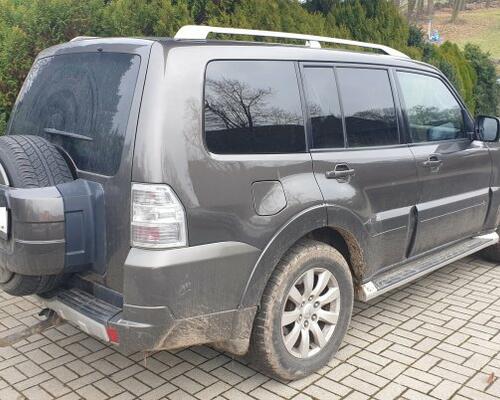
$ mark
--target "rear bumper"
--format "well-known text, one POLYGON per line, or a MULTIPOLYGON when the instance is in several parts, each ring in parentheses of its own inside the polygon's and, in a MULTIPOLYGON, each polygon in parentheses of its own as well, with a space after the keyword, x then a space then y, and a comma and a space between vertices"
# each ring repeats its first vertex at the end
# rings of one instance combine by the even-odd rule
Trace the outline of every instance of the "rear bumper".
POLYGON ((223 348, 234 353, 245 353, 257 307, 239 308, 240 300, 259 254, 259 250, 246 244, 234 242, 224 242, 200 246, 162 251, 151 251, 132 248, 124 266, 124 297, 113 305, 102 294, 103 290, 82 290, 75 287, 61 290, 52 298, 42 300, 46 307, 55 310, 60 317, 78 326, 84 331, 107 342, 111 341, 108 332, 109 328, 118 333, 118 345, 128 351, 170 349, 205 343, 218 343, 223 348))
POLYGON ((63 319, 75 325, 88 334, 104 341, 118 345, 128 352, 167 349, 172 349, 206 343, 217 343, 225 349, 233 353, 242 354, 246 352, 256 310, 256 307, 226 311, 184 319, 174 319, 166 307, 134 307, 135 320, 123 319, 123 310, 78 289, 63 289, 50 299, 40 298, 45 307, 53 310, 63 319), (114 328, 118 335, 118 340, 114 343, 108 331, 114 328))
POLYGON ((118 333, 118 340, 116 344, 133 351, 154 349, 159 337, 169 331, 173 325, 173 319, 159 308, 138 308, 137 312, 141 315, 141 320, 148 318, 150 323, 125 320, 123 318, 123 309, 96 297, 80 289, 62 289, 49 299, 40 298, 45 307, 53 310, 63 319, 75 325, 88 334, 107 342, 112 342, 109 332, 109 328, 115 328, 118 333))

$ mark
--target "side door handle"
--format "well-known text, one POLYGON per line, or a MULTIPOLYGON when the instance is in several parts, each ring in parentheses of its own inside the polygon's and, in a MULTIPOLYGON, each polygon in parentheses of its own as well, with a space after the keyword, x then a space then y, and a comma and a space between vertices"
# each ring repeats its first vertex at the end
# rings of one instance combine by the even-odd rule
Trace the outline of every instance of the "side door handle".
POLYGON ((433 168, 441 166, 443 162, 437 154, 431 154, 426 161, 423 162, 423 166, 430 168, 433 168))
POLYGON ((333 171, 327 171, 326 174, 326 178, 329 179, 345 179, 351 176, 355 176, 355 170, 351 168, 346 164, 337 164, 334 169, 333 171))

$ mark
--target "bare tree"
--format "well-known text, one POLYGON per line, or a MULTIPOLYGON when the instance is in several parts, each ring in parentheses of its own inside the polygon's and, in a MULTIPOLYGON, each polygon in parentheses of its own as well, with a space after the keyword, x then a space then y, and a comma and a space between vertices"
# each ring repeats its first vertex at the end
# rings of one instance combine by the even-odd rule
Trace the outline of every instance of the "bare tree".
POLYGON ((451 22, 455 22, 460 12, 461 11, 465 9, 465 4, 466 6, 465 0, 454 0, 452 13, 451 22))
POLYGON ((207 81, 207 93, 205 107, 208 112, 206 117, 212 119, 211 124, 215 126, 219 124, 221 129, 253 128, 264 125, 294 125, 299 123, 300 117, 270 104, 269 97, 273 95, 272 88, 253 88, 244 82, 237 80, 223 78, 219 80, 211 79, 207 81))
POLYGON ((416 0, 408 0, 407 7, 408 5, 407 14, 408 20, 411 22, 413 19, 416 3, 416 0))
POLYGON ((428 0, 427 3, 427 13, 428 17, 432 17, 434 14, 434 0, 428 0))
POLYGON ((416 7, 416 20, 418 21, 423 17, 424 11, 424 6, 425 0, 417 0, 416 7))

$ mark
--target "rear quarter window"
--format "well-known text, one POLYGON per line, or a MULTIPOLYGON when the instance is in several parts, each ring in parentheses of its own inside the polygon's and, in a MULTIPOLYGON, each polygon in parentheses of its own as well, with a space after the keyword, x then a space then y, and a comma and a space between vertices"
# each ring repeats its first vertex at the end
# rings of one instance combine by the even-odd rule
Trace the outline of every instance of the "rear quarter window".
POLYGON ((207 67, 205 85, 204 114, 205 140, 209 151, 220 154, 251 154, 304 152, 306 148, 303 116, 294 62, 278 61, 212 61, 207 67))

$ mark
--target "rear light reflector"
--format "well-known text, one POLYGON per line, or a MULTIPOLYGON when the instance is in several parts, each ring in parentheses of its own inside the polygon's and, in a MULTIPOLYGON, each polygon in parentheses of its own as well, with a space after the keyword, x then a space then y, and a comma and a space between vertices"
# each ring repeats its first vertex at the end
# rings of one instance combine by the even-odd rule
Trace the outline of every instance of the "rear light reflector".
POLYGON ((114 343, 119 344, 119 335, 117 329, 113 327, 107 326, 106 328, 106 332, 108 336, 109 340, 109 341, 114 343))
POLYGON ((181 247, 187 245, 187 235, 186 220, 184 208, 171 188, 167 185, 132 184, 132 212, 131 235, 132 246, 136 247, 155 248, 164 248, 181 247))

